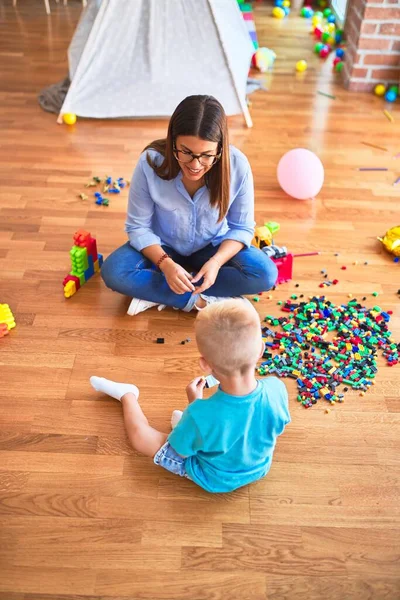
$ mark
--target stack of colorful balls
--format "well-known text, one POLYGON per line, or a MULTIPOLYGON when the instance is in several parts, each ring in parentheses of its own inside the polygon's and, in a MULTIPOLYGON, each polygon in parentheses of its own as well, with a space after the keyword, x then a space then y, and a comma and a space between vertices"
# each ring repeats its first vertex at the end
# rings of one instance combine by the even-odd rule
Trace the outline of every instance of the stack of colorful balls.
POLYGON ((391 85, 387 87, 385 84, 379 84, 375 86, 374 92, 377 96, 384 97, 387 102, 395 102, 398 97, 399 93, 399 85, 391 85))
POLYGON ((272 16, 278 19, 282 19, 286 17, 290 12, 290 4, 291 6, 290 0, 275 0, 274 7, 272 11, 272 16))
MULTIPOLYGON (((331 52, 335 46, 339 46, 343 40, 343 31, 339 29, 336 29, 336 17, 329 8, 325 8, 323 12, 318 11, 313 14, 312 18, 313 34, 319 41, 315 44, 314 51, 322 58, 326 58, 331 52)), ((335 71, 340 72, 343 68, 344 65, 343 60, 345 52, 344 52, 343 48, 337 48, 336 53, 336 57, 334 63, 334 67, 335 71)))

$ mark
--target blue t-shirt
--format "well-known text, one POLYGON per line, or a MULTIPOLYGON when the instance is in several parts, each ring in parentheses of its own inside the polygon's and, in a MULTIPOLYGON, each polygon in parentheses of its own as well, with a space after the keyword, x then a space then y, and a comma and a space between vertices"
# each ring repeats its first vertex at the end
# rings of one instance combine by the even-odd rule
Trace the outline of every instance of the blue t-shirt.
POLYGON ((233 396, 225 393, 219 387, 215 394, 207 399, 197 399, 186 408, 180 421, 169 436, 168 440, 173 449, 182 456, 186 457, 185 464, 186 472, 193 481, 209 492, 228 492, 257 480, 266 475, 270 468, 277 437, 282 433, 286 424, 290 422, 287 390, 282 381, 275 377, 258 380, 256 390, 247 396, 233 396))

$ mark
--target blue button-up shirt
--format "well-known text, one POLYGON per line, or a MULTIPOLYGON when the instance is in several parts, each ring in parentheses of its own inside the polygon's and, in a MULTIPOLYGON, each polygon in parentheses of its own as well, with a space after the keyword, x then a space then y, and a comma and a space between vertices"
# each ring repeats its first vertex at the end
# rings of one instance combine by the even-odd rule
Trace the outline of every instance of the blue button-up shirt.
POLYGON ((231 173, 229 209, 225 218, 218 224, 219 209, 210 205, 210 195, 206 186, 201 187, 192 198, 183 185, 181 170, 176 178, 168 181, 161 179, 145 160, 147 152, 157 161, 162 161, 161 155, 153 150, 142 153, 134 172, 130 188, 126 228, 132 247, 139 251, 151 245, 162 244, 172 247, 181 255, 188 256, 210 244, 216 246, 229 239, 238 241, 249 247, 252 241, 254 230, 254 187, 251 169, 248 161, 244 154, 234 147, 230 145, 230 161, 231 173))

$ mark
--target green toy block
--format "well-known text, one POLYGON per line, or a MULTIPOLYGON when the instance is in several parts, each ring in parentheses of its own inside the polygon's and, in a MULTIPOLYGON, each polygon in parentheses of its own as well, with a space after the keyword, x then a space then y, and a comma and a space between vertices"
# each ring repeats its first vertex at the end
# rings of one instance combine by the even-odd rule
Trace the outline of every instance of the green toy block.
POLYGON ((79 272, 72 270, 69 274, 73 276, 78 277, 80 281, 80 285, 83 286, 86 281, 85 276, 85 274, 81 272, 79 272))
POLYGON ((88 269, 89 265, 88 261, 87 248, 83 247, 74 246, 70 251, 71 263, 72 271, 79 273, 81 273, 88 269))

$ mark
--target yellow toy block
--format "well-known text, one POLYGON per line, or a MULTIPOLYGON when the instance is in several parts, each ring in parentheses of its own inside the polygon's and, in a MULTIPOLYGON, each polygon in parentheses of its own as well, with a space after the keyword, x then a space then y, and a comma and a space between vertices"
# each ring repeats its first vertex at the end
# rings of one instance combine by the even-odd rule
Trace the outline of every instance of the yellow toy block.
POLYGON ((97 259, 94 263, 94 268, 95 272, 100 272, 100 269, 99 262, 97 259))
POLYGON ((8 304, 0 304, 0 323, 6 323, 8 330, 10 330, 16 326, 15 320, 10 308, 8 304))
POLYGON ((64 294, 65 298, 68 298, 75 294, 77 290, 75 281, 70 280, 65 284, 64 289, 64 294))

